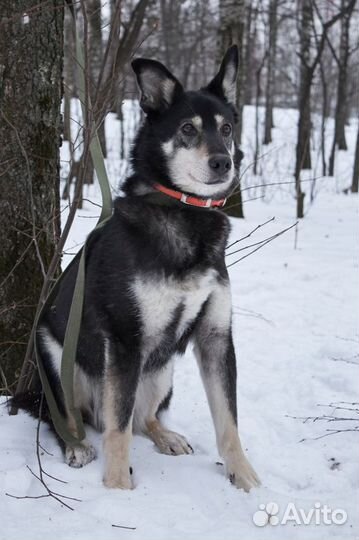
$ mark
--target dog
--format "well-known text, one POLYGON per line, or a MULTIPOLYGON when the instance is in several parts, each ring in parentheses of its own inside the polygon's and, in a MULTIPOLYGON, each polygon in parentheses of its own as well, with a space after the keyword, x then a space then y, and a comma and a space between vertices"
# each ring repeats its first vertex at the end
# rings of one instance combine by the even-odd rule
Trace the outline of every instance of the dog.
MULTIPOLYGON (((238 181, 237 173, 242 155, 234 140, 236 79, 238 68, 238 49, 233 45, 226 53, 217 74, 207 86, 197 91, 185 91, 174 75, 160 62, 144 58, 135 59, 132 64, 141 95, 140 105, 145 114, 145 120, 136 137, 132 152, 132 174, 124 181, 123 195, 115 200, 113 217, 89 236, 86 246, 86 273, 84 307, 75 366, 74 391, 76 405, 82 412, 86 421, 102 432, 105 461, 104 484, 110 488, 132 489, 129 454, 132 432, 139 432, 150 438, 161 452, 170 455, 191 454, 193 450, 186 438, 164 427, 161 421, 161 412, 169 406, 172 394, 174 355, 184 353, 189 342, 193 343, 215 428, 218 450, 224 461, 226 474, 234 485, 247 491, 259 484, 259 479, 243 453, 237 428, 236 381, 236 361, 231 328, 231 293, 224 255, 230 227, 228 218, 220 209, 238 181)), ((40 354, 55 396, 70 430, 76 436, 76 424, 65 403, 60 381, 62 348, 77 271, 75 264, 63 279, 56 298, 41 318, 37 333, 40 354)), ((82 446, 65 448, 65 460, 71 467, 82 467, 95 457, 95 450, 86 440, 82 446)))

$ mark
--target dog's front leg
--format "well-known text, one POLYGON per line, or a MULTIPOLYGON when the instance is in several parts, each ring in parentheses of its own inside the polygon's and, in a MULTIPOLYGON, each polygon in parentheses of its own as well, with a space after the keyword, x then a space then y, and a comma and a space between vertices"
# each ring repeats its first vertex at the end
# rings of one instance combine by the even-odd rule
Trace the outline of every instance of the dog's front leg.
POLYGON ((129 453, 132 436, 132 423, 136 391, 139 379, 140 365, 140 356, 134 351, 126 350, 119 340, 112 338, 106 339, 105 372, 103 395, 103 413, 105 429, 104 434, 104 445, 105 463, 104 484, 110 488, 132 489, 132 483, 130 474, 129 453))
POLYGON ((231 329, 231 302, 229 285, 221 284, 211 296, 207 303, 204 315, 201 319, 196 330, 195 339, 195 350, 206 392, 215 428, 218 450, 224 460, 227 474, 233 484, 247 491, 260 483, 259 479, 244 454, 240 442, 237 426, 236 381, 236 362, 231 329))

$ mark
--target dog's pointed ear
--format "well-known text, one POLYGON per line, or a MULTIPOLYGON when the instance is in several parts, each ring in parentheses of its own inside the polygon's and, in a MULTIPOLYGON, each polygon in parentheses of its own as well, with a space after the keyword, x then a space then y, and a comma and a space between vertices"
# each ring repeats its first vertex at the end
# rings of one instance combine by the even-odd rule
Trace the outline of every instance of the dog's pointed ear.
POLYGON ((167 109, 183 91, 183 87, 164 65, 157 61, 144 58, 139 58, 134 60, 131 64, 136 76, 138 85, 141 93, 140 105, 145 113, 156 112, 161 112, 167 109))
POLYGON ((229 102, 230 103, 235 104, 236 98, 236 82, 238 70, 238 49, 237 45, 232 45, 226 52, 221 63, 219 71, 212 81, 207 85, 206 90, 229 102))

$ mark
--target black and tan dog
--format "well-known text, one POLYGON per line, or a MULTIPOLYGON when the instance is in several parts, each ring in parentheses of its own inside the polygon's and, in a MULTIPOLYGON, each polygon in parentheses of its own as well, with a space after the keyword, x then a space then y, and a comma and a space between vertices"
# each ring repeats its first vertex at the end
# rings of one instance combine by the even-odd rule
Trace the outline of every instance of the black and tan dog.
MULTIPOLYGON (((129 466, 129 450, 133 431, 140 432, 152 439, 161 452, 175 455, 192 453, 192 449, 185 437, 167 429, 161 424, 160 411, 169 406, 172 390, 174 354, 184 352, 189 341, 193 342, 215 427, 219 452, 225 463, 226 473, 234 485, 247 490, 260 483, 242 450, 237 429, 236 384, 236 362, 231 329, 231 294, 224 256, 229 230, 228 218, 218 209, 235 185, 241 153, 234 143, 235 112, 234 108, 238 54, 236 47, 231 47, 226 53, 218 73, 208 86, 198 91, 186 92, 176 78, 159 62, 140 58, 132 62, 141 93, 140 104, 147 117, 136 138, 132 155, 133 175, 127 179, 123 188, 125 196, 115 200, 113 217, 89 237, 87 247, 85 301, 75 372, 75 398, 87 421, 103 432, 105 460, 104 484, 113 488, 132 488, 129 466)), ((64 280, 55 302, 45 315, 39 329, 40 352, 56 396, 71 428, 73 420, 66 410, 59 380, 62 346, 76 272, 75 267, 64 280)), ((87 443, 84 447, 66 449, 66 462, 79 468, 95 458, 94 449, 87 443)))

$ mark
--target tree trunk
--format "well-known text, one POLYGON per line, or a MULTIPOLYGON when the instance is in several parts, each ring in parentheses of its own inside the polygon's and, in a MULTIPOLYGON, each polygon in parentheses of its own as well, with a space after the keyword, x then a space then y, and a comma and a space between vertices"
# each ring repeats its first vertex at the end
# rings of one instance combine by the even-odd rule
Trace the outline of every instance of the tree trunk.
MULTIPOLYGON (((89 90, 92 106, 95 102, 95 95, 103 58, 102 41, 101 5, 101 0, 87 0, 86 5, 86 13, 89 25, 89 61, 90 75, 89 79, 90 83, 89 90)), ((99 124, 98 122, 98 118, 95 117, 92 119, 98 126, 97 130, 104 158, 107 154, 105 128, 105 120, 99 124)), ((86 171, 86 183, 91 185, 94 181, 94 166, 91 155, 89 156, 86 171)), ((80 202, 79 208, 82 208, 82 202, 80 202)))
POLYGON ((311 114, 310 101, 311 87, 313 74, 310 65, 311 29, 313 18, 313 11, 312 0, 302 0, 300 39, 300 55, 301 59, 300 72, 300 83, 299 106, 300 124, 301 128, 298 143, 300 152, 299 155, 298 167, 301 169, 311 169, 310 139, 311 137, 311 114))
POLYGON ((245 11, 245 0, 220 0, 220 18, 219 41, 219 59, 222 58, 227 48, 233 44, 237 44, 239 52, 239 68, 237 80, 237 93, 236 104, 238 112, 238 122, 236 126, 236 139, 240 145, 242 132, 242 123, 244 100, 245 76, 245 53, 244 49, 245 11))
MULTIPOLYGON (((91 82, 90 89, 90 96, 93 104, 94 100, 94 96, 101 68, 103 57, 102 25, 101 12, 101 0, 87 0, 87 13, 89 24, 89 50, 90 68, 91 74, 90 78, 91 82)), ((105 120, 98 127, 98 134, 104 158, 107 156, 105 129, 105 120)), ((93 166, 92 168, 92 175, 93 173, 93 166)))
POLYGON ((74 83, 75 79, 74 74, 74 65, 73 56, 74 46, 73 23, 73 19, 71 15, 67 13, 64 20, 64 67, 63 71, 64 85, 64 99, 63 140, 71 142, 71 99, 74 95, 74 83))
POLYGON ((300 81, 299 92, 297 142, 296 150, 295 181, 297 208, 297 217, 301 219, 304 215, 304 201, 305 193, 302 192, 300 180, 300 173, 302 169, 311 168, 310 149, 311 118, 310 113, 310 105, 311 87, 313 75, 313 71, 310 65, 310 50, 311 26, 313 18, 313 8, 311 0, 302 0, 301 9, 300 34, 300 81))
MULTIPOLYGON (((328 115, 329 110, 328 97, 328 85, 325 72, 323 58, 320 61, 320 71, 322 87, 322 103, 321 126, 321 139, 320 137, 321 144, 322 175, 326 176, 327 167, 326 166, 326 119, 328 115)), ((315 180, 313 180, 313 190, 314 188, 315 180)))
POLYGON ((244 86, 243 105, 245 104, 249 105, 252 103, 253 91, 255 84, 255 75, 253 78, 253 69, 249 67, 256 63, 252 61, 255 59, 253 52, 256 50, 257 29, 258 7, 257 3, 247 2, 245 4, 245 26, 243 39, 244 41, 244 66, 246 66, 244 81, 244 86), (253 28, 253 23, 254 25, 254 31, 253 28))
MULTIPOLYGON (((172 34, 173 30, 172 26, 178 21, 173 21, 173 8, 174 2, 169 2, 165 0, 160 0, 160 5, 161 27, 163 39, 164 51, 164 60, 166 65, 169 70, 173 70, 172 61, 172 56, 173 48, 172 46, 173 38, 172 34)), ((178 8, 178 5, 175 7, 178 8)))
MULTIPOLYGON (((349 38, 350 21, 352 15, 353 9, 349 9, 341 19, 341 30, 338 65, 338 73, 337 96, 335 116, 335 125, 333 141, 329 163, 329 175, 334 176, 335 155, 336 147, 341 150, 347 150, 347 146, 345 134, 345 129, 347 106, 347 79, 349 55, 350 55, 349 49, 350 45, 349 38)), ((341 10, 348 9, 349 5, 349 0, 341 0, 341 10)))
POLYGON ((297 203, 297 217, 300 218, 304 216, 304 194, 301 189, 300 180, 300 171, 304 168, 308 168, 307 157, 310 159, 310 147, 309 149, 311 124, 310 117, 310 108, 311 88, 316 68, 318 64, 321 60, 329 29, 339 20, 354 9, 356 0, 351 0, 329 20, 322 24, 322 33, 320 39, 316 39, 316 51, 314 59, 310 64, 310 46, 311 28, 314 24, 313 13, 313 7, 317 5, 311 0, 302 0, 300 36, 301 48, 300 56, 301 62, 301 73, 299 99, 298 137, 296 151, 295 179, 297 203))
POLYGON ((273 108, 274 86, 276 54, 277 32, 277 16, 278 0, 270 0, 269 11, 269 38, 267 60, 267 77, 266 84, 265 107, 265 118, 264 131, 263 144, 269 144, 272 140, 271 130, 273 126, 273 108))
MULTIPOLYGON (((219 6, 220 14, 219 44, 218 51, 220 60, 228 47, 233 44, 237 44, 239 53, 239 68, 237 82, 237 94, 236 103, 238 114, 238 121, 236 125, 235 134, 237 143, 240 145, 242 132, 245 80, 245 71, 244 34, 245 26, 244 22, 245 18, 245 0, 220 0, 219 6)), ((234 217, 244 218, 242 200, 240 189, 240 185, 237 186, 238 193, 229 198, 229 208, 228 214, 234 217)))
POLYGON ((254 175, 257 175, 258 162, 260 146, 259 125, 259 108, 261 93, 261 73, 265 63, 266 59, 266 52, 261 62, 256 71, 256 92, 255 115, 255 146, 253 171, 254 175))
POLYGON ((358 128, 356 144, 353 173, 351 189, 352 194, 353 193, 358 193, 359 173, 359 116, 358 118, 358 128))
POLYGON ((59 150, 61 130, 60 109, 62 94, 63 40, 63 0, 49 0, 43 5, 36 0, 15 0, 0 3, 1 30, 0 35, 0 143, 1 151, 0 180, 0 241, 1 249, 0 272, 0 363, 3 388, 9 391, 13 389, 23 361, 44 274, 53 255, 60 231, 59 210, 59 150))

